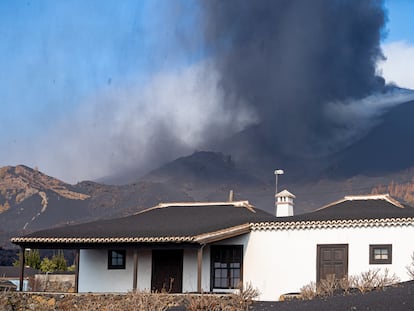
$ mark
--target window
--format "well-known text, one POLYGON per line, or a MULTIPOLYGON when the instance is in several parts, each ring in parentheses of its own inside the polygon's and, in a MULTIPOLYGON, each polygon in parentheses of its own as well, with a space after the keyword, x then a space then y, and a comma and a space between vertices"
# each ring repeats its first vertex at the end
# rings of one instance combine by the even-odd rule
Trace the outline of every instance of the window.
POLYGON ((211 287, 217 289, 232 289, 237 287, 242 280, 242 259, 243 247, 240 245, 225 245, 221 246, 211 246, 211 287))
POLYGON ((124 250, 109 250, 108 253, 108 269, 125 269, 126 253, 126 251, 124 250))
POLYGON ((391 264, 392 262, 392 244, 385 244, 381 245, 370 245, 370 264, 391 264))

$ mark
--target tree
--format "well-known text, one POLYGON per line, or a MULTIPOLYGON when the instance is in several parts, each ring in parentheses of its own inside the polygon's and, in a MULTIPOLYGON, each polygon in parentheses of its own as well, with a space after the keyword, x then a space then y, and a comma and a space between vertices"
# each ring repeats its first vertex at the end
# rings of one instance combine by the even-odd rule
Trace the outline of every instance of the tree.
POLYGON ((40 266, 40 270, 43 272, 54 272, 56 270, 56 266, 54 262, 48 258, 46 257, 44 257, 42 261, 40 266))
POLYGON ((40 269, 43 273, 44 272, 67 271, 67 265, 65 257, 64 259, 64 254, 62 250, 60 250, 57 252, 58 253, 53 255, 51 259, 47 258, 48 257, 43 258, 43 259, 40 265, 40 269))
MULTIPOLYGON (((26 251, 25 256, 25 266, 37 269, 41 269, 40 268, 41 263, 39 250, 37 249, 31 250, 33 249, 30 249, 26 251)), ((19 266, 20 264, 20 260, 18 259, 14 261, 13 265, 15 266, 19 266)))
POLYGON ((56 267, 55 270, 58 271, 66 271, 67 269, 67 265, 65 257, 64 259, 64 254, 62 250, 59 250, 57 254, 52 257, 52 261, 54 262, 56 267))
POLYGON ((35 250, 29 250, 26 255, 25 260, 25 265, 39 270, 41 261, 40 258, 40 254, 38 249, 33 249, 35 250))

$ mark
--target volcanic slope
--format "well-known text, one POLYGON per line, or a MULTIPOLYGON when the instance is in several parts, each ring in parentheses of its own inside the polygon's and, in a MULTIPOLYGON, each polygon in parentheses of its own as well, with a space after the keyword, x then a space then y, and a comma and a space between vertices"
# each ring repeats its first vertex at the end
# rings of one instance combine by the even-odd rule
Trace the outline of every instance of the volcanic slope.
POLYGON ((65 183, 55 178, 46 175, 39 171, 23 165, 0 167, 0 246, 10 247, 8 240, 11 236, 25 234, 37 230, 98 219, 116 217, 131 214, 147 207, 155 205, 162 201, 192 200, 175 188, 168 188, 168 185, 146 182, 139 182, 123 186, 98 184, 94 182, 86 181, 73 185, 65 183))

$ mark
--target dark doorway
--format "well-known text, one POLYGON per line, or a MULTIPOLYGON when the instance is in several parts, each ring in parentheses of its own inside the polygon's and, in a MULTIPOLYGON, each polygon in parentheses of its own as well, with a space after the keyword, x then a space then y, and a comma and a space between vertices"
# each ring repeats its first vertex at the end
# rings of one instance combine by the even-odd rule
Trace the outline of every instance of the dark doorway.
POLYGON ((172 293, 182 293, 183 260, 183 250, 152 250, 152 267, 151 290, 160 292, 164 291, 172 293))
POLYGON ((341 279, 348 274, 348 244, 330 244, 328 245, 317 245, 317 282, 318 282, 331 276, 333 276, 337 279, 341 279))

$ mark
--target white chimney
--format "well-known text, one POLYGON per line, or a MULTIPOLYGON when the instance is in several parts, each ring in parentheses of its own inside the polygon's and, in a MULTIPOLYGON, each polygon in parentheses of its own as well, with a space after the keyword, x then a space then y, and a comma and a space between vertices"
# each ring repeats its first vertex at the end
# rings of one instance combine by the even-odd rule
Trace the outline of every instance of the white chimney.
POLYGON ((294 214, 293 208, 295 195, 286 190, 284 190, 275 195, 276 207, 276 217, 280 217, 293 216, 294 214))

